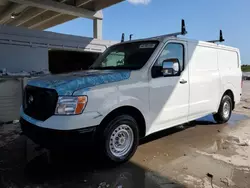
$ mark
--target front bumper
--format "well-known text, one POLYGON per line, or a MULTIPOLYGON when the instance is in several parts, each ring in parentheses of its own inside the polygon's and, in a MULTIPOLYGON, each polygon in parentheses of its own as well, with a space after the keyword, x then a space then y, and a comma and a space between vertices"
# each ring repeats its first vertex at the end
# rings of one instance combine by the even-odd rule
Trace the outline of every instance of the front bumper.
POLYGON ((96 130, 96 126, 94 126, 86 128, 70 130, 58 130, 40 127, 29 122, 22 118, 20 118, 20 122, 22 131, 24 135, 25 135, 32 140, 32 141, 41 146, 50 149, 63 149, 70 148, 72 149, 83 145, 87 146, 90 145, 94 143, 95 134, 96 130))
POLYGON ((54 115, 48 118, 47 120, 43 121, 38 120, 31 117, 24 113, 22 106, 20 109, 20 114, 21 118, 36 126, 49 129, 58 130, 74 130, 92 127, 94 125, 99 125, 104 117, 99 113, 97 112, 85 112, 79 115, 54 115))

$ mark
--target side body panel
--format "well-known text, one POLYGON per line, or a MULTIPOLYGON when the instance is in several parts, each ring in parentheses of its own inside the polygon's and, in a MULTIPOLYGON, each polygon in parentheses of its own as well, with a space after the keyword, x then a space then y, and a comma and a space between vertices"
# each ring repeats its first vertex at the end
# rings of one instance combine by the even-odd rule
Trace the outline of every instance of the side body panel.
POLYGON ((221 98, 220 91, 220 74, 218 69, 217 56, 218 49, 211 47, 207 45, 191 42, 189 42, 188 45, 189 64, 190 86, 190 97, 189 118, 188 116, 189 121, 217 111, 217 105, 221 98))
POLYGON ((238 50, 231 50, 220 48, 222 49, 218 49, 218 63, 221 79, 221 96, 223 95, 226 90, 230 90, 233 92, 234 96, 234 101, 236 104, 240 102, 241 92, 241 85, 242 77, 241 66, 240 55, 238 50))

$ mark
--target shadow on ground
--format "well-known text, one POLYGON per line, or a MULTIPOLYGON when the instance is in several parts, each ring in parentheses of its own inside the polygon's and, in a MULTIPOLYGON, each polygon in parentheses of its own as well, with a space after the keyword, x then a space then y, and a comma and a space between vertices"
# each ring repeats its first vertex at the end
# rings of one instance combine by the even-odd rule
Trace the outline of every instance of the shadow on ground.
POLYGON ((4 147, 0 148, 0 187, 3 188, 11 187, 16 188, 31 188, 35 187, 44 188, 42 187, 51 188, 49 187, 58 188, 76 188, 80 187, 95 188, 104 188, 108 187, 113 188, 155 188, 159 187, 174 188, 185 187, 173 182, 166 177, 162 177, 156 173, 148 171, 133 163, 129 162, 125 164, 114 167, 109 166, 102 162, 97 160, 94 156, 90 155, 91 151, 85 151, 85 154, 76 152, 66 155, 61 153, 60 157, 55 157, 58 159, 56 162, 50 163, 48 159, 48 153, 44 151, 37 152, 29 140, 27 144, 27 139, 23 136, 21 136, 10 144, 4 147))

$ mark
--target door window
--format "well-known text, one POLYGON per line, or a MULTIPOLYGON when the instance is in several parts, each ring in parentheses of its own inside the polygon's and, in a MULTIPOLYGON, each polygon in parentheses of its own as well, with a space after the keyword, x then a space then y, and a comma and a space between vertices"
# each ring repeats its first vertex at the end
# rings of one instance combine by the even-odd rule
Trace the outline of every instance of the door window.
POLYGON ((184 68, 184 48, 183 44, 177 43, 170 43, 166 45, 161 54, 157 60, 155 65, 153 66, 162 66, 162 62, 167 59, 175 58, 179 60, 180 64, 180 70, 182 71, 184 68))

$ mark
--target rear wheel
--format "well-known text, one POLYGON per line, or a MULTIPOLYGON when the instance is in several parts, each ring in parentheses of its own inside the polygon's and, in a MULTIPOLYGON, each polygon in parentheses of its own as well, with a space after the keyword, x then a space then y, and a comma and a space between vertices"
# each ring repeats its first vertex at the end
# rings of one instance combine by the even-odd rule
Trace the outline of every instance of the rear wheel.
POLYGON ((224 95, 221 101, 221 103, 218 111, 215 115, 214 113, 214 118, 217 123, 225 123, 230 119, 232 110, 232 103, 233 105, 231 97, 227 95, 224 95))
POLYGON ((132 117, 128 115, 121 115, 111 120, 110 120, 102 133, 101 148, 102 153, 107 160, 113 163, 123 163, 129 160, 134 154, 138 146, 139 142, 139 133, 137 124, 136 120, 132 117))

